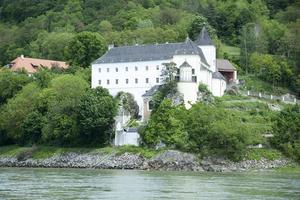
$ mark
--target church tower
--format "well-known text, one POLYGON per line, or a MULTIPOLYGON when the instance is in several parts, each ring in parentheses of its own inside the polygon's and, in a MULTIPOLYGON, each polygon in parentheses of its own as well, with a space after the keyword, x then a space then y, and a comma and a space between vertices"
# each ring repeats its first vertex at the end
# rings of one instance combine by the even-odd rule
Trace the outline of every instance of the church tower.
POLYGON ((216 48, 210 37, 208 32, 206 28, 204 27, 203 27, 201 32, 197 38, 195 42, 202 51, 205 57, 213 72, 217 71, 216 70, 216 48))

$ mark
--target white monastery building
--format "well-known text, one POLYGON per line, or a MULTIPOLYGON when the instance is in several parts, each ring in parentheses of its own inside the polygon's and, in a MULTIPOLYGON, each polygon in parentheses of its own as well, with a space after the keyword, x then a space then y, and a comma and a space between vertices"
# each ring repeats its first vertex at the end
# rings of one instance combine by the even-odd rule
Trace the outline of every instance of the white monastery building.
POLYGON ((149 105, 145 104, 144 99, 150 96, 149 93, 153 92, 155 88, 162 84, 161 74, 165 63, 175 63, 178 70, 177 79, 178 81, 177 86, 178 92, 182 94, 187 108, 189 108, 191 103, 197 102, 198 86, 201 83, 205 83, 214 96, 222 96, 226 88, 226 84, 237 79, 236 70, 229 61, 216 59, 216 48, 211 39, 206 29, 203 28, 196 41, 191 41, 188 37, 185 42, 177 43, 172 43, 128 46, 115 47, 110 46, 107 52, 101 57, 92 63, 92 87, 101 86, 108 89, 110 93, 114 96, 121 91, 131 93, 134 97, 138 104, 140 109, 140 114, 144 115, 145 111, 150 111, 149 105))

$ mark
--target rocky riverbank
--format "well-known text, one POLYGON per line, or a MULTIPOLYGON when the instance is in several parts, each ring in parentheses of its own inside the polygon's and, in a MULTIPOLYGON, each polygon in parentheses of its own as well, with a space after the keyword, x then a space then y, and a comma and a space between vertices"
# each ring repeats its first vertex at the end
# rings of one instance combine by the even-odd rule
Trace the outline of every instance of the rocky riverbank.
POLYGON ((151 170, 183 171, 207 171, 220 172, 241 171, 253 169, 268 169, 282 167, 292 165, 292 162, 284 158, 275 160, 271 160, 263 159, 258 161, 254 160, 246 160, 238 162, 233 162, 229 160, 218 158, 206 158, 202 160, 198 159, 194 154, 187 153, 171 150, 167 150, 150 159, 147 159, 138 154, 126 153, 119 155, 113 153, 109 154, 70 153, 66 153, 57 155, 44 159, 33 159, 29 157, 0 157, 0 167, 29 167, 52 168, 85 168, 108 169, 128 169, 151 170))

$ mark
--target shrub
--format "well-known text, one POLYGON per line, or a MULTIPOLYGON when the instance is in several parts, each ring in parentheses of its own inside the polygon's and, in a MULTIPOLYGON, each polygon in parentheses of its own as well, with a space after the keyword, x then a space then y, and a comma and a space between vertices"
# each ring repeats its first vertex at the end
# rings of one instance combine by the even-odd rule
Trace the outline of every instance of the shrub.
POLYGON ((300 127, 300 105, 295 105, 293 106, 289 106, 282 110, 275 119, 275 122, 273 127, 274 137, 272 141, 272 144, 279 149, 288 156, 289 156, 296 159, 296 160, 300 161, 300 127))

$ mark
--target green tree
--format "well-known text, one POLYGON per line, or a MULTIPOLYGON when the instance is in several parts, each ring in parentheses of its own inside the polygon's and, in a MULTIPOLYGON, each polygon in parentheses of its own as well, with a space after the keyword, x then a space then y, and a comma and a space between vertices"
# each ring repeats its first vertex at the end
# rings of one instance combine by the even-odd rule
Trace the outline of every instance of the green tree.
POLYGON ((274 137, 272 141, 275 146, 276 147, 281 150, 287 155, 296 159, 300 162, 300 107, 299 105, 296 105, 292 106, 288 106, 277 115, 279 116, 276 117, 273 129, 274 137))
POLYGON ((35 41, 30 43, 30 47, 31 51, 30 55, 33 57, 38 58, 42 58, 56 60, 60 60, 64 61, 67 60, 67 49, 74 36, 74 34, 70 33, 59 33, 55 32, 49 33, 45 32, 41 32, 38 37, 35 41))
POLYGON ((138 119, 139 115, 139 107, 132 94, 123 92, 119 92, 116 97, 116 98, 125 110, 130 113, 131 117, 135 119, 138 119))
POLYGON ((37 110, 35 110, 33 111, 27 115, 21 124, 22 136, 21 143, 24 144, 31 144, 29 145, 35 144, 39 142, 41 142, 42 130, 42 129, 44 125, 44 116, 37 110))
POLYGON ((69 58, 72 65, 78 65, 82 67, 86 68, 90 66, 91 62, 98 58, 105 52, 106 48, 106 44, 103 38, 100 34, 96 33, 88 32, 81 32, 76 35, 70 43, 70 45, 68 49, 69 58))
POLYGON ((114 125, 114 118, 116 114, 117 109, 116 102, 106 89, 101 88, 100 86, 95 89, 89 89, 82 98, 78 110, 78 120, 80 131, 80 142, 87 145, 101 145, 108 144, 111 140, 111 136, 113 135, 114 125))
POLYGON ((88 83, 80 77, 72 75, 62 75, 55 78, 50 82, 50 87, 44 91, 48 96, 48 103, 47 101, 48 109, 45 124, 42 131, 42 137, 45 142, 50 143, 57 145, 76 145, 78 142, 79 129, 77 121, 77 110, 83 96, 88 87, 88 83))
POLYGON ((216 37, 215 32, 215 31, 210 25, 205 17, 201 15, 196 15, 192 22, 191 23, 190 27, 188 29, 188 33, 190 38, 194 40, 196 40, 197 36, 201 33, 202 28, 205 27, 208 31, 211 37, 214 38, 216 37))
POLYGON ((16 94, 18 92, 27 84, 33 80, 26 74, 24 73, 14 73, 9 70, 3 69, 5 70, 1 70, 0 68, 0 105, 4 104, 10 98, 14 97, 16 94))
POLYGON ((22 125, 23 121, 27 118, 28 114, 30 113, 36 108, 37 102, 38 97, 41 90, 40 89, 35 83, 31 83, 27 85, 15 96, 15 97, 11 99, 4 105, 0 115, 0 127, 6 131, 9 137, 13 139, 15 142, 19 143, 23 143, 22 139, 24 138, 24 133, 22 130, 22 125))
POLYGON ((187 137, 186 133, 184 129, 184 123, 176 117, 180 114, 186 110, 182 107, 178 107, 172 106, 172 102, 166 99, 162 102, 157 110, 151 117, 151 118, 145 127, 141 130, 141 136, 145 144, 153 147, 161 142, 170 147, 176 147, 181 149, 185 149, 187 144, 187 137))
POLYGON ((253 53, 250 58, 250 68, 252 72, 256 74, 262 79, 275 85, 281 82, 282 78, 282 72, 280 64, 276 60, 272 55, 267 54, 263 54, 253 53))

